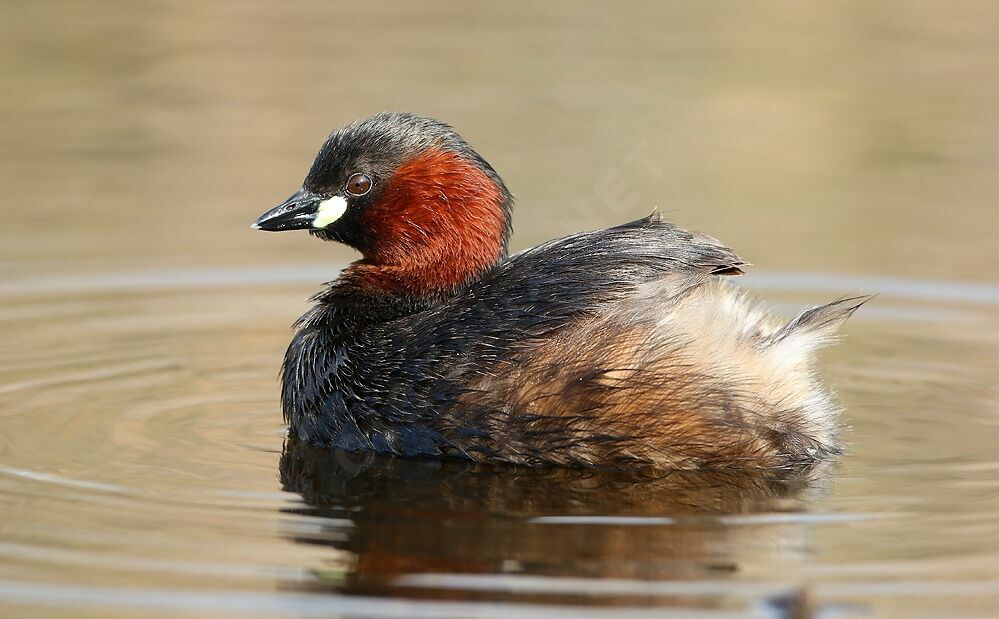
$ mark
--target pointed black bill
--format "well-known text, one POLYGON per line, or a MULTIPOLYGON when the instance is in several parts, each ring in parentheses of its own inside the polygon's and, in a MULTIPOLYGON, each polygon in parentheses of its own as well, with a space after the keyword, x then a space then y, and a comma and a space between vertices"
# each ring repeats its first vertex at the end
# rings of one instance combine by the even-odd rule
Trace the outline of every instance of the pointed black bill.
POLYGON ((279 205, 263 214, 251 225, 251 229, 277 232, 276 231, 307 229, 311 229, 322 198, 302 188, 297 192, 279 205))

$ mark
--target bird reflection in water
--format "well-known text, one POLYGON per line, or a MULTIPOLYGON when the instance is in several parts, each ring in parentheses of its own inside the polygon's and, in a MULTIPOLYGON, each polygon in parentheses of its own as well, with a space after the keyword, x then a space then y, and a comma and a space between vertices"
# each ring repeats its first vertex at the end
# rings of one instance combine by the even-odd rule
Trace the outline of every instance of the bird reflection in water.
MULTIPOLYGON (((726 583, 784 582, 793 595, 797 567, 807 557, 808 510, 815 498, 822 495, 829 479, 829 467, 777 472, 611 472, 557 468, 527 469, 434 460, 407 460, 315 448, 289 438, 280 460, 280 475, 284 490, 301 494, 305 504, 284 511, 305 516, 319 526, 291 527, 286 534, 296 542, 329 546, 338 550, 330 570, 318 570, 310 580, 286 585, 306 590, 395 597, 587 604, 631 604, 718 608, 747 603, 745 586, 734 599, 726 593, 726 583), (577 586, 580 582, 672 583, 668 590, 623 588, 602 593, 600 587, 577 586), (692 587, 687 592, 683 585, 709 582, 719 586, 692 587), (531 581, 526 591, 516 583, 531 581), (553 583, 551 590, 537 583, 553 583)), ((773 600, 773 585, 759 590, 764 602, 773 600)))

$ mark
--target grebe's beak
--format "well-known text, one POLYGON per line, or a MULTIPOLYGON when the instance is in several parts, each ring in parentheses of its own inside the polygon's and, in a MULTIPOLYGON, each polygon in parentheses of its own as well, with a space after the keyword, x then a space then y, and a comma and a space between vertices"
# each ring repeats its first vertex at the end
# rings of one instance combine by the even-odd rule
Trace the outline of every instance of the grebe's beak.
POLYGON ((303 188, 279 205, 263 214, 251 225, 251 229, 269 231, 280 231, 306 229, 318 229, 323 228, 339 219, 347 209, 347 202, 341 195, 326 199, 303 188))

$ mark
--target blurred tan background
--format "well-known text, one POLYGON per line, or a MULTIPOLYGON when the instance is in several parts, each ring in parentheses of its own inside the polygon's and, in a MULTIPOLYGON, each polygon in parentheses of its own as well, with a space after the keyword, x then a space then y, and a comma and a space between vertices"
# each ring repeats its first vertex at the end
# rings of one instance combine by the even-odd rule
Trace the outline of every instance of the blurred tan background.
POLYGON ((329 263, 332 270, 354 256, 349 250, 297 235, 264 235, 247 229, 255 216, 295 191, 329 129, 381 110, 408 110, 437 117, 454 125, 501 173, 517 197, 515 250, 571 231, 619 223, 659 207, 677 220, 723 239, 761 269, 835 272, 994 281, 999 254, 999 5, 993 2, 661 3, 504 2, 500 3, 428 2, 63 2, 5 2, 0 23, 0 184, 3 222, 0 226, 0 277, 11 278, 129 271, 329 263))

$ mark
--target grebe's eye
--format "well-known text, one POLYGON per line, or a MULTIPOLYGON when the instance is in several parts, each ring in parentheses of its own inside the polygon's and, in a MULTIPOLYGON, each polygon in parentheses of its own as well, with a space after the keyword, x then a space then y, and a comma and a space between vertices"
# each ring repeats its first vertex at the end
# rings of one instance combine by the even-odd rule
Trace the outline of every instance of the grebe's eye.
POLYGON ((369 192, 373 184, 371 178, 365 174, 361 173, 355 173, 349 177, 346 186, 346 190, 351 194, 355 196, 362 196, 369 192))

